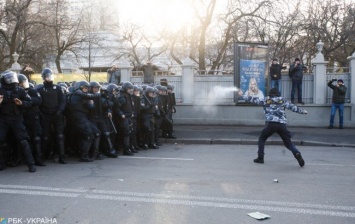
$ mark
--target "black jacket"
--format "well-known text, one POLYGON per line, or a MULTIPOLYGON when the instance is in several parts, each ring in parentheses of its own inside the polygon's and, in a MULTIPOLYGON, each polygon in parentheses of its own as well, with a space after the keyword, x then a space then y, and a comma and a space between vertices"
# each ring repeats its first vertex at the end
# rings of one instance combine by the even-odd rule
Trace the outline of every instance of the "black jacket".
POLYGON ((332 101, 334 103, 345 103, 345 96, 347 89, 348 88, 344 85, 342 85, 338 87, 332 84, 332 81, 330 81, 329 80, 328 85, 332 90, 333 88, 333 92, 332 101))
POLYGON ((32 102, 31 98, 25 91, 25 90, 17 86, 13 86, 8 88, 3 85, 0 89, 0 95, 4 96, 3 97, 3 101, 0 105, 0 118, 3 116, 15 116, 22 115, 23 111, 23 109, 32 107, 32 102), (14 101, 15 97, 16 98, 22 101, 22 105, 20 106, 16 105, 14 101))
POLYGON ((285 67, 284 67, 279 64, 272 64, 270 67, 270 74, 271 80, 280 80, 281 78, 281 70, 287 68, 285 67))
POLYGON ((61 86, 50 83, 44 82, 44 85, 37 90, 40 94, 42 98, 42 104, 40 107, 42 113, 51 114, 53 114, 59 112, 64 112, 66 104, 66 98, 65 94, 62 89, 61 86))

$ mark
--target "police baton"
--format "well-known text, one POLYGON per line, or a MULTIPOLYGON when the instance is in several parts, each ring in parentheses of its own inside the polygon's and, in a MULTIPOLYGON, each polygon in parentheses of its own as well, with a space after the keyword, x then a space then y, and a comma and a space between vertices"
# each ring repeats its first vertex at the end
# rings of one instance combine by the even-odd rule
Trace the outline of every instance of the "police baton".
POLYGON ((110 121, 115 133, 117 134, 117 131, 114 124, 112 120, 112 118, 110 118, 110 121))

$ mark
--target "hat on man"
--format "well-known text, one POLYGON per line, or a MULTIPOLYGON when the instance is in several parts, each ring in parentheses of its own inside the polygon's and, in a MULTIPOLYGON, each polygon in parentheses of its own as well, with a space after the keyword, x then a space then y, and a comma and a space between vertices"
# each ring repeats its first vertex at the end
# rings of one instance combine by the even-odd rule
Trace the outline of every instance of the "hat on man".
POLYGON ((337 83, 338 82, 344 83, 343 79, 338 79, 337 83))

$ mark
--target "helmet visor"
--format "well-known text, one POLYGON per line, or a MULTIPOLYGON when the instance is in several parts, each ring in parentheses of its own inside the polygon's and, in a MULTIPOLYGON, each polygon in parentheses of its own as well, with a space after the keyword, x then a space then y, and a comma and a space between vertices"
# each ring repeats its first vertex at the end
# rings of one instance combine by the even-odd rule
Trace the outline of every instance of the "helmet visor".
POLYGON ((43 75, 45 76, 43 77, 45 81, 49 82, 53 82, 54 80, 54 75, 52 73, 48 73, 43 75))
POLYGON ((18 79, 16 74, 15 76, 14 73, 7 73, 9 74, 5 74, 3 77, 4 80, 6 84, 18 83, 18 79))

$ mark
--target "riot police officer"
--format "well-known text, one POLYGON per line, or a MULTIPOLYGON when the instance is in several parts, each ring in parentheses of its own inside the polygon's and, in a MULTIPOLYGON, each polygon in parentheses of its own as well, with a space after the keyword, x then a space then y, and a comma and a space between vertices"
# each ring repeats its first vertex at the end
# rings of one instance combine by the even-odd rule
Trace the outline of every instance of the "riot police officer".
POLYGON ((28 141, 28 134, 24 125, 22 109, 31 107, 32 103, 31 99, 27 93, 22 88, 18 87, 18 81, 17 74, 11 71, 6 70, 2 75, 0 81, 1 85, 0 90, 0 171, 6 168, 4 160, 4 155, 6 148, 7 139, 7 135, 8 131, 12 130, 14 134, 16 139, 20 144, 27 164, 30 172, 36 172, 35 164, 28 141))
POLYGON ((30 136, 31 141, 33 148, 34 153, 35 165, 40 166, 45 166, 43 159, 42 153, 41 142, 42 129, 40 121, 40 111, 39 107, 42 103, 41 95, 39 93, 36 89, 30 87, 29 81, 26 76, 22 74, 18 74, 19 86, 22 87, 31 98, 32 102, 32 107, 26 108, 23 115, 24 117, 25 125, 30 136))
POLYGON ((145 131, 145 136, 143 136, 143 141, 144 143, 143 148, 158 149, 159 147, 155 145, 154 140, 154 114, 158 112, 158 107, 154 99, 154 88, 153 88, 149 86, 147 88, 146 86, 145 94, 143 94, 142 99, 141 106, 141 110, 143 122, 143 128, 145 131))
POLYGON ((99 130, 89 119, 89 108, 94 106, 93 99, 101 97, 100 93, 92 94, 89 93, 90 84, 86 81, 80 81, 77 85, 77 89, 69 96, 68 101, 68 106, 71 112, 73 117, 74 125, 75 129, 80 133, 81 137, 79 145, 81 155, 80 160, 82 162, 91 162, 93 161, 89 154, 90 148, 93 147, 93 154, 96 155, 98 154, 100 143, 100 138, 101 134, 99 130))
MULTIPOLYGON (((102 94, 101 97, 97 97, 93 99, 93 106, 88 109, 90 109, 89 114, 89 118, 92 123, 99 129, 107 144, 108 148, 107 152, 107 156, 113 158, 117 158, 117 155, 114 148, 111 140, 110 133, 108 126, 109 123, 111 123, 112 115, 112 111, 110 103, 108 99, 105 94, 102 94)), ((100 93, 100 90, 101 86, 98 82, 94 81, 90 83, 90 92, 94 94, 96 94, 100 93)), ((94 152, 94 159, 103 159, 102 155, 98 152, 94 152)))
POLYGON ((40 109, 42 116, 42 153, 49 153, 49 141, 51 137, 54 142, 59 155, 59 163, 66 164, 65 153, 64 130, 64 120, 63 113, 65 109, 66 103, 66 99, 62 87, 53 83, 54 79, 54 75, 51 69, 45 68, 41 74, 43 81, 43 86, 39 87, 37 91, 41 94, 42 102, 40 109), (51 136, 50 135, 51 131, 52 133, 51 127, 53 127, 55 136, 51 136))
POLYGON ((122 85, 120 92, 119 102, 121 106, 121 115, 120 126, 122 131, 123 139, 123 151, 124 155, 132 155, 132 153, 136 153, 139 152, 132 148, 130 148, 130 137, 132 133, 133 122, 132 120, 134 117, 134 106, 131 95, 133 94, 133 84, 130 82, 124 82, 122 85))

